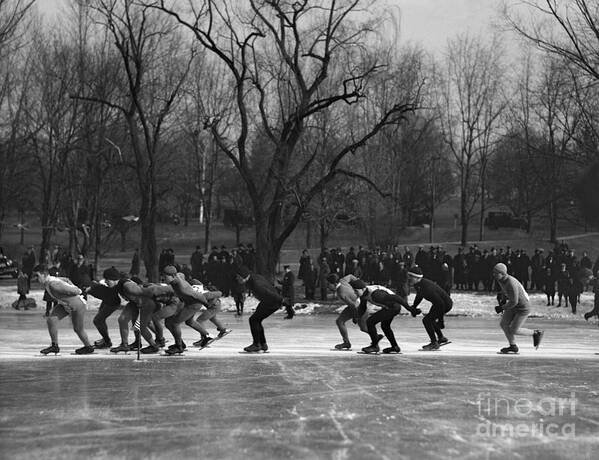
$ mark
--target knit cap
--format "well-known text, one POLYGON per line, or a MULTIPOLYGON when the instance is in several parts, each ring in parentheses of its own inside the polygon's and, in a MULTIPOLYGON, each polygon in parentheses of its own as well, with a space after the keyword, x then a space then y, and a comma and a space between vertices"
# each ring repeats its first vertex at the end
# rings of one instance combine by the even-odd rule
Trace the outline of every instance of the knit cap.
POLYGON ((175 266, 171 265, 167 265, 163 270, 163 274, 167 275, 174 276, 177 274, 177 270, 175 266))
POLYGON ((408 271, 408 275, 414 278, 420 279, 423 278, 423 274, 421 268, 417 266, 414 266, 408 271))
POLYGON ((367 287, 366 283, 363 281, 359 279, 357 279, 350 282, 350 286, 355 289, 366 289, 367 287))
POLYGON ((493 271, 500 274, 507 275, 508 271, 507 272, 507 267, 505 264, 501 263, 498 263, 494 266, 493 271))
POLYGON ((113 266, 109 268, 105 270, 104 269, 103 275, 104 279, 109 280, 119 280, 121 277, 120 272, 113 266))
POLYGON ((236 274, 240 276, 241 278, 245 278, 250 275, 250 273, 249 269, 245 266, 239 266, 236 271, 236 274))

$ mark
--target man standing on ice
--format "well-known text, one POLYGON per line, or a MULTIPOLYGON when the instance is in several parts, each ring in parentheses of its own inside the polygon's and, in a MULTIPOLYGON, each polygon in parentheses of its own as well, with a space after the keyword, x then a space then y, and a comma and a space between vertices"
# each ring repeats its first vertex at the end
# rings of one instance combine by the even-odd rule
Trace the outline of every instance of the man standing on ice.
POLYGON ((500 353, 504 354, 513 353, 518 353, 519 349, 515 341, 515 335, 523 335, 532 336, 533 340, 533 346, 537 349, 541 342, 544 332, 541 330, 532 330, 521 327, 526 320, 530 312, 530 308, 529 297, 521 283, 515 278, 507 273, 507 267, 504 263, 499 263, 494 266, 492 274, 494 278, 498 283, 506 301, 502 306, 495 307, 498 313, 504 312, 500 324, 508 341, 509 347, 501 348, 500 353))
POLYGON ((416 265, 411 268, 408 273, 408 277, 411 287, 412 285, 417 293, 411 308, 415 310, 423 299, 429 301, 432 305, 429 311, 423 318, 423 324, 430 339, 430 343, 422 347, 422 351, 431 351, 438 350, 442 344, 449 343, 449 340, 441 333, 444 326, 444 315, 452 309, 453 302, 449 295, 440 287, 432 281, 424 277, 421 269, 416 265))

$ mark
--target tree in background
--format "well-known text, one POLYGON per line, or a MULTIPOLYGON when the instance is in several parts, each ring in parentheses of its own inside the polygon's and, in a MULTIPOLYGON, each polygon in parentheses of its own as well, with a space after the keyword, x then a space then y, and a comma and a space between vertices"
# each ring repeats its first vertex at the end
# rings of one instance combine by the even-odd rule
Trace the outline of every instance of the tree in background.
POLYGON ((308 173, 315 157, 300 162, 295 154, 298 144, 310 133, 309 126, 314 116, 325 109, 348 109, 356 115, 364 113, 368 87, 387 65, 385 54, 375 47, 377 20, 371 1, 333 1, 301 2, 261 1, 237 2, 224 0, 195 2, 191 17, 170 2, 160 1, 146 2, 174 18, 193 33, 199 44, 227 66, 234 90, 230 97, 236 108, 235 129, 225 129, 220 123, 219 113, 215 113, 208 124, 220 150, 226 154, 241 174, 252 202, 256 231, 257 271, 272 275, 283 243, 297 226, 308 205, 328 184, 341 175, 356 177, 361 176, 343 163, 346 157, 362 148, 385 127, 401 122, 406 114, 417 107, 419 81, 407 81, 397 92, 393 101, 379 111, 373 123, 348 126, 344 135, 345 143, 337 149, 327 167, 313 176, 309 188, 299 190, 298 183, 308 173), (268 168, 257 177, 252 174, 250 157, 260 152, 249 150, 258 128, 269 140, 260 153, 267 156, 268 168), (290 220, 281 228, 281 212, 286 201, 293 201, 295 210, 290 220))
POLYGON ((484 193, 490 147, 498 136, 497 132, 499 117, 505 105, 502 96, 501 84, 503 79, 502 60, 502 50, 496 38, 486 43, 483 39, 466 36, 461 36, 449 41, 443 70, 438 76, 438 105, 440 125, 446 145, 452 155, 459 186, 460 204, 461 244, 465 245, 468 239, 468 227, 476 204, 484 193))

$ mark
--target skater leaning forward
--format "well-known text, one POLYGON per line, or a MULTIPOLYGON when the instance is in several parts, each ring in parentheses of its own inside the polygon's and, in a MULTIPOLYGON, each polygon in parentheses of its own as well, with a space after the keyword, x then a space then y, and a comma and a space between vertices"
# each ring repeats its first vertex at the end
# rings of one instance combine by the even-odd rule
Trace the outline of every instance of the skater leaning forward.
POLYGON ((448 293, 432 281, 424 277, 421 269, 417 266, 413 266, 408 273, 408 278, 410 285, 414 287, 416 294, 413 304, 411 308, 415 310, 423 299, 429 301, 432 305, 429 311, 423 318, 423 324, 430 339, 430 343, 422 347, 422 351, 431 351, 438 350, 442 345, 450 341, 441 333, 444 328, 444 315, 452 309, 453 302, 448 293))
POLYGON ((51 345, 41 350, 41 353, 46 355, 52 353, 56 354, 60 351, 58 343, 58 321, 70 315, 73 329, 82 342, 84 346, 75 351, 76 354, 89 354, 94 352, 94 348, 91 344, 84 328, 84 320, 86 308, 86 302, 81 298, 82 291, 68 279, 59 277, 51 276, 46 265, 40 264, 33 268, 33 273, 44 288, 47 294, 57 302, 46 317, 47 326, 51 341, 51 345))
POLYGON ((501 289, 505 302, 502 306, 497 306, 496 311, 503 314, 500 324, 508 341, 509 346, 501 349, 500 353, 504 354, 511 353, 518 353, 519 349, 515 341, 515 335, 523 335, 532 336, 534 348, 538 348, 543 336, 543 331, 539 330, 531 330, 522 327, 530 312, 530 308, 529 297, 521 283, 515 278, 507 273, 507 267, 504 263, 499 263, 494 266, 492 273, 494 278, 498 283, 501 289))
POLYGON ((268 351, 268 347, 265 337, 264 328, 261 322, 283 306, 287 307, 291 303, 282 297, 273 285, 261 275, 250 272, 248 268, 244 266, 237 267, 236 278, 237 282, 241 284, 245 284, 259 302, 258 306, 249 319, 250 328, 253 340, 252 344, 244 348, 244 351, 252 353, 268 351))
POLYGON ((383 353, 400 353, 400 348, 396 340, 392 329, 391 324, 395 316, 399 314, 403 305, 415 317, 421 312, 419 309, 410 307, 406 300, 389 289, 383 286, 360 286, 361 280, 357 280, 360 281, 351 283, 360 297, 360 311, 365 310, 367 302, 383 308, 368 317, 366 321, 367 330, 371 340, 371 345, 362 349, 363 353, 378 353, 380 350, 378 344, 382 337, 377 331, 376 326, 380 321, 383 333, 388 340, 391 346, 383 350, 383 353))
POLYGON ((351 320, 358 325, 363 332, 367 333, 367 329, 364 319, 359 317, 358 310, 360 303, 359 297, 351 284, 351 283, 359 279, 350 274, 340 279, 337 274, 328 274, 327 280, 329 286, 335 293, 337 298, 345 303, 346 307, 340 313, 336 320, 336 324, 341 335, 343 341, 335 346, 335 350, 350 350, 351 346, 346 325, 347 321, 351 320))

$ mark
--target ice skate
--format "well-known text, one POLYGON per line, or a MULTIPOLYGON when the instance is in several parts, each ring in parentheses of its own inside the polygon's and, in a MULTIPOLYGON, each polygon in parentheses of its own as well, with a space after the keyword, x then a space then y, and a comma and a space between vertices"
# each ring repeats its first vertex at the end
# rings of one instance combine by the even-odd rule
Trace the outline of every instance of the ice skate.
POLYGON ((250 353, 256 353, 262 350, 262 348, 260 345, 256 344, 252 344, 244 348, 244 351, 250 353))
POLYGON ((362 348, 362 352, 366 354, 374 354, 379 353, 380 349, 377 344, 371 344, 370 346, 362 348))
POLYGON ((395 353, 396 354, 401 353, 401 350, 399 346, 395 346, 397 347, 390 347, 383 349, 382 353, 383 352, 385 354, 391 354, 395 353))
POLYGON ((101 339, 94 342, 94 348, 98 349, 102 349, 111 348, 112 346, 112 342, 108 341, 105 340, 105 339, 101 339))
POLYGON ((440 346, 438 342, 432 342, 428 344, 423 346, 422 347, 420 351, 434 351, 439 350, 440 346))
POLYGON ((84 346, 75 350, 75 354, 82 355, 86 354, 90 354, 94 353, 95 349, 93 346, 86 346, 88 345, 84 346))
POLYGON ((264 353, 268 352, 268 345, 265 343, 264 343, 260 345, 261 351, 264 353))
POLYGON ((160 352, 160 347, 157 345, 148 345, 147 347, 141 348, 140 353, 145 354, 155 354, 160 352))
POLYGON ((52 354, 50 353, 57 355, 60 353, 60 349, 57 344, 52 343, 49 347, 48 347, 41 350, 40 351, 41 354, 45 355, 52 354))
MULTIPOLYGON (((187 347, 184 341, 183 342, 182 340, 181 345, 184 351, 187 347)), ((168 349, 173 349, 177 347, 177 345, 175 344, 173 344, 169 346, 168 349)))
POLYGON ((131 350, 129 346, 129 345, 121 343, 119 346, 111 348, 110 351, 110 352, 115 353, 125 352, 126 353, 130 351, 131 350))
POLYGON ((499 352, 499 354, 518 354, 519 352, 519 347, 518 349, 517 345, 511 345, 508 347, 502 348, 499 352))
POLYGON ((538 348, 542 340, 544 333, 544 331, 540 330, 535 330, 533 334, 533 345, 535 349, 539 349, 538 348))
POLYGON ((155 341, 156 345, 160 348, 164 348, 166 344, 166 341, 164 337, 160 337, 162 338, 156 338, 155 341))
POLYGON ((445 337, 442 337, 438 339, 438 342, 439 346, 443 346, 452 343, 449 339, 445 337))
POLYGON ((232 329, 226 329, 221 331, 220 331, 215 340, 218 340, 222 338, 232 332, 232 329))
POLYGON ((167 348, 169 349, 165 350, 165 354, 169 356, 178 355, 179 355, 183 354, 185 350, 182 346, 183 345, 176 345, 172 348, 167 348))
POLYGON ((215 339, 209 336, 202 337, 200 340, 193 343, 193 346, 201 348, 205 348, 206 347, 214 341, 215 339))
POLYGON ((334 349, 337 350, 342 351, 347 350, 351 350, 351 344, 348 342, 344 342, 334 346, 334 349))

